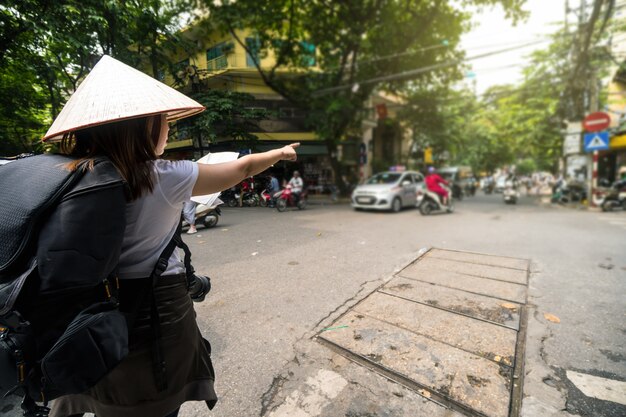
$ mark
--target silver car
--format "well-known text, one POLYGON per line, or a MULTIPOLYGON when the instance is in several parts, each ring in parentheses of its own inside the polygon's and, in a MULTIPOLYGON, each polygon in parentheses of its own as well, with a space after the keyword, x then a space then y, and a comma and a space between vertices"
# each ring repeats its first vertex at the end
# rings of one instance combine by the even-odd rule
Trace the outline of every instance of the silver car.
POLYGON ((424 179, 421 173, 413 171, 397 172, 388 171, 379 173, 371 177, 363 184, 356 187, 353 192, 351 198, 351 205, 354 209, 389 210, 396 212, 400 211, 403 207, 416 207, 422 195, 422 191, 424 188, 424 179))

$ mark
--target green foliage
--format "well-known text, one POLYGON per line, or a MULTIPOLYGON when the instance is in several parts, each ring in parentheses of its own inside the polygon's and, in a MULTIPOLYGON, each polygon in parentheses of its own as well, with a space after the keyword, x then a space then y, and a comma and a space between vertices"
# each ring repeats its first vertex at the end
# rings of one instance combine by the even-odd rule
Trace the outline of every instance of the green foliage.
POLYGON ((186 123, 194 137, 201 137, 209 142, 213 142, 220 138, 228 138, 245 141, 249 143, 253 142, 258 138, 248 132, 258 130, 258 122, 271 116, 265 109, 251 109, 244 106, 255 98, 251 95, 232 91, 209 90, 194 94, 190 96, 206 107, 205 111, 188 119, 186 123))
POLYGON ((83 78, 103 54, 109 54, 133 66, 149 68, 155 76, 160 69, 167 67, 167 54, 177 40, 176 36, 178 17, 181 12, 190 7, 192 0, 104 0, 21 0, 9 6, 0 6, 0 90, 3 100, 0 110, 0 139, 2 143, 1 153, 8 154, 39 149, 38 140, 83 78))
POLYGON ((516 165, 516 174, 519 175, 529 175, 533 173, 538 171, 538 166, 535 161, 534 159, 528 158, 518 162, 516 165))
MULTIPOLYGON (((263 59, 271 50, 276 58, 275 64, 265 69, 257 60, 257 68, 265 83, 309 114, 309 123, 319 136, 325 139, 328 149, 333 151, 344 138, 351 127, 358 127, 366 102, 374 90, 381 89, 402 94, 414 85, 424 86, 432 83, 445 85, 460 78, 460 69, 453 66, 431 71, 406 79, 383 81, 381 77, 435 64, 442 61, 461 58, 462 53, 458 48, 460 36, 467 27, 468 15, 459 9, 461 5, 441 0, 411 0, 400 2, 393 0, 349 0, 329 2, 316 0, 301 2, 290 0, 244 0, 216 2, 205 0, 213 24, 236 37, 237 29, 251 29, 257 40, 251 55, 263 59), (310 67, 311 44, 316 48, 317 67, 310 67)), ((522 16, 520 8, 525 0, 465 0, 463 5, 502 5, 512 17, 522 16)), ((333 160, 335 172, 341 172, 337 161, 333 160)), ((237 39, 245 47, 245 39, 237 39)))
MULTIPOLYGON (((532 54, 530 63, 523 71, 524 78, 519 85, 495 86, 478 98, 472 92, 451 90, 444 84, 437 86, 418 86, 411 92, 406 109, 401 112, 402 116, 416 131, 416 143, 421 149, 431 145, 436 156, 448 151, 451 164, 471 165, 476 172, 490 173, 497 169, 521 161, 521 170, 530 169, 556 171, 562 151, 562 121, 577 114, 577 96, 580 82, 585 90, 588 79, 571 80, 577 63, 571 60, 572 36, 557 31, 550 46, 532 54)), ((609 61, 598 58, 592 62, 594 72, 601 74, 609 61)))

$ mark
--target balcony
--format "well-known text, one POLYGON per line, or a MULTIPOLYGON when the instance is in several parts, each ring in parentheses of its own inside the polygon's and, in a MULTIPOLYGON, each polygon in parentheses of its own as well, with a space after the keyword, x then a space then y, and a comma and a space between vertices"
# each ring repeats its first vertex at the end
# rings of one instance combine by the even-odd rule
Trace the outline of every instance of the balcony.
MULTIPOLYGON (((212 72, 213 72, 225 69, 229 67, 229 60, 226 55, 222 55, 218 57, 207 61, 207 71, 212 72)), ((230 60, 234 62, 234 59, 230 60)), ((230 65, 233 66, 235 65, 230 65)))

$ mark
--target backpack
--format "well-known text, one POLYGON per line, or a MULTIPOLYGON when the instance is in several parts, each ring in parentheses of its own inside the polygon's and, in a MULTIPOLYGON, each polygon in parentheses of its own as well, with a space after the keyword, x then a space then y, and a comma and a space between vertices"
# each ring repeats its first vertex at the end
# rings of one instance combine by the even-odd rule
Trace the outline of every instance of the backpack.
POLYGON ((22 406, 26 415, 38 416, 47 414, 47 402, 62 395, 83 392, 93 386, 128 354, 128 327, 125 316, 117 309, 115 272, 121 250, 125 221, 126 194, 124 182, 111 162, 105 158, 95 159, 93 169, 86 169, 81 165, 72 173, 63 167, 74 159, 60 155, 40 155, 17 160, 0 167, 0 397, 19 392, 25 397, 22 406))

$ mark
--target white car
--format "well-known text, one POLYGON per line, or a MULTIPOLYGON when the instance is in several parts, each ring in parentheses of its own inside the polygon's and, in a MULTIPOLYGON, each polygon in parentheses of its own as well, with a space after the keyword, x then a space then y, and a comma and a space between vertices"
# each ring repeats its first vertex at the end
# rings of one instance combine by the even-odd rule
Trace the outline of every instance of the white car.
POLYGON ((494 191, 497 193, 503 193, 504 190, 506 185, 506 176, 502 175, 497 178, 495 182, 495 186, 494 191))
POLYGON ((423 195, 424 183, 424 178, 422 174, 414 171, 396 172, 389 171, 379 173, 371 177, 363 184, 357 186, 354 190, 351 197, 351 206, 356 210, 364 209, 371 210, 389 210, 396 213, 405 207, 417 207, 423 195))

